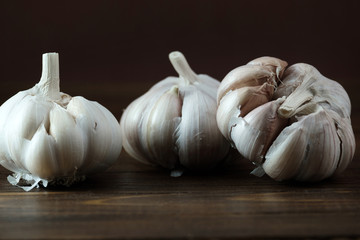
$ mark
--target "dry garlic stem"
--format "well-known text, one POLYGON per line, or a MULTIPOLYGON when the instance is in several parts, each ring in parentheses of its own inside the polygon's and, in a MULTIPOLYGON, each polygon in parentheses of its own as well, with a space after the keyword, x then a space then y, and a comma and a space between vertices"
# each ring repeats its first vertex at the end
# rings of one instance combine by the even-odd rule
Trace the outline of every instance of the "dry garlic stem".
POLYGON ((45 187, 48 182, 61 183, 68 185, 88 174, 97 172, 108 168, 119 156, 121 149, 121 136, 118 123, 114 116, 105 108, 96 102, 89 101, 82 97, 72 97, 59 91, 59 62, 57 53, 45 53, 43 57, 43 69, 40 82, 30 89, 18 93, 5 102, 0 108, 0 164, 14 173, 13 177, 9 175, 8 180, 15 185, 19 185, 22 179, 32 186, 24 186, 23 190, 30 190, 41 182, 45 187))
POLYGON ((56 100, 60 99, 60 89, 59 68, 59 61, 58 54, 54 53, 51 53, 47 54, 43 54, 42 61, 42 73, 40 81, 37 85, 38 85, 39 89, 43 94, 44 95, 54 100, 56 100))
POLYGON ((218 124, 224 136, 228 138, 241 154, 259 166, 255 173, 264 172, 276 180, 294 179, 302 181, 317 181, 329 177, 334 174, 342 172, 350 163, 355 151, 355 141, 350 120, 351 103, 347 94, 340 84, 321 75, 313 66, 306 64, 295 64, 285 70, 286 64, 278 59, 267 57, 254 60, 247 65, 238 68, 229 73, 219 87, 218 98, 219 105, 217 115, 218 124), (278 87, 269 77, 263 83, 274 85, 274 91, 269 94, 257 94, 251 102, 259 102, 250 106, 247 101, 249 93, 246 89, 252 87, 256 84, 260 85, 258 78, 260 73, 270 69, 277 76, 280 83, 278 87), (248 68, 249 64, 257 64, 260 68, 252 73, 244 75, 244 70, 248 68), (235 92, 239 93, 236 97, 232 97, 235 92))
POLYGON ((142 162, 161 166, 172 170, 184 167, 195 170, 199 170, 210 169, 220 162, 227 154, 229 147, 227 143, 217 128, 215 115, 216 113, 216 94, 219 83, 218 81, 206 75, 197 75, 192 71, 182 53, 178 52, 172 52, 169 56, 171 62, 178 73, 179 77, 169 77, 156 84, 146 93, 137 99, 129 105, 122 116, 120 124, 123 132, 124 148, 132 157, 142 162))

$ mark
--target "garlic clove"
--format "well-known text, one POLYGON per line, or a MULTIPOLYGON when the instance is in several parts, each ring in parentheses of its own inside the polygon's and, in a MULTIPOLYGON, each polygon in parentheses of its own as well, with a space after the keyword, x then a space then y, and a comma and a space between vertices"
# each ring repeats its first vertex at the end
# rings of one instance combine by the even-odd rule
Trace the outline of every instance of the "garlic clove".
POLYGON ((283 73, 287 63, 279 59, 270 57, 261 57, 250 62, 246 65, 238 67, 225 76, 219 87, 217 95, 218 110, 217 111, 217 123, 221 132, 226 139, 232 142, 230 135, 231 135, 232 127, 235 120, 233 118, 238 111, 240 117, 246 116, 249 112, 271 100, 279 78, 283 73))
MULTIPOLYGON (((232 125, 230 123, 230 119, 234 116, 239 116, 240 112, 238 103, 242 100, 239 99, 245 94, 239 94, 238 90, 234 90, 236 91, 231 91, 229 92, 222 98, 217 110, 216 117, 218 127, 223 136, 229 141, 231 141, 231 135, 230 137, 231 129, 232 125)), ((246 89, 244 88, 243 88, 239 90, 243 91, 242 89, 246 89)))
POLYGON ((243 87, 234 91, 230 91, 222 98, 218 107, 217 114, 217 123, 220 130, 223 135, 230 141, 231 123, 231 119, 240 109, 240 114, 237 116, 244 116, 253 109, 269 101, 270 100, 274 89, 271 85, 265 83, 261 86, 249 87, 243 87))
POLYGON ((80 96, 72 98, 67 107, 67 112, 74 117, 76 122, 82 133, 86 137, 83 141, 85 152, 84 157, 86 160, 81 167, 80 171, 89 174, 102 171, 108 168, 117 160, 122 148, 122 136, 117 119, 113 116, 111 112, 97 102, 90 101, 80 96))
POLYGON ((60 175, 65 176, 73 173, 74 169, 78 169, 83 164, 85 151, 84 146, 84 142, 83 135, 73 116, 63 108, 57 105, 50 111, 49 118, 49 122, 46 128, 48 135, 52 137, 56 143, 56 147, 53 148, 55 152, 54 157, 57 163, 57 171, 51 175, 60 175))
MULTIPOLYGON (((1 149, 5 151, 9 155, 8 159, 19 159, 15 163, 18 169, 23 169, 23 158, 22 154, 25 152, 20 149, 25 148, 27 141, 25 140, 31 140, 36 132, 40 126, 48 121, 48 113, 53 105, 49 102, 44 102, 39 99, 35 96, 28 95, 18 99, 23 104, 18 104, 17 105, 15 101, 11 110, 7 113, 8 115, 1 128, 2 137, 1 142, 2 142, 1 149)), ((1 113, 5 115, 5 112, 1 113)))
POLYGON ((341 154, 337 168, 335 173, 338 174, 344 171, 346 168, 350 163, 355 153, 356 145, 355 137, 353 131, 350 120, 346 118, 341 118, 332 116, 335 121, 335 125, 338 137, 339 137, 340 143, 340 154, 341 154))
POLYGON ((51 179, 58 174, 59 169, 56 160, 55 139, 49 135, 45 128, 44 124, 41 124, 31 140, 27 148, 25 148, 24 161, 24 165, 27 170, 32 174, 42 179, 51 179))
POLYGON ((234 69, 228 73, 222 81, 219 87, 217 96, 217 100, 218 106, 220 101, 226 93, 232 90, 239 89, 243 87, 260 86, 266 83, 273 86, 275 89, 277 86, 277 82, 282 75, 288 63, 277 58, 269 57, 261 57, 251 61, 247 64, 234 69))
POLYGON ((184 80, 187 84, 183 84, 179 89, 180 95, 183 103, 182 108, 181 120, 175 132, 175 136, 176 140, 175 144, 179 157, 180 164, 192 170, 204 170, 211 169, 223 159, 227 154, 229 147, 217 127, 216 122, 216 97, 217 89, 219 85, 218 81, 204 74, 196 75, 189 66, 184 56, 179 52, 172 52, 169 56, 171 62, 175 69, 179 73, 179 78, 184 80))
POLYGON ((298 118, 298 122, 293 123, 282 131, 268 151, 266 155, 266 159, 262 167, 269 176, 277 180, 282 180, 294 178, 300 181, 319 181, 333 175, 337 167, 340 156, 340 142, 337 136, 335 125, 333 120, 325 110, 320 107, 317 112, 304 116, 298 118))
POLYGON ((312 126, 308 128, 309 133, 308 144, 308 156, 302 160, 302 165, 300 171, 297 173, 296 180, 303 181, 318 181, 329 177, 334 174, 339 162, 340 154, 340 142, 336 132, 335 123, 325 110, 321 110, 313 115, 307 115, 307 119, 304 119, 304 124, 309 127, 312 122, 312 126))
POLYGON ((183 99, 182 114, 181 121, 176 131, 176 145, 179 155, 180 163, 184 166, 196 170, 203 170, 213 168, 219 161, 219 159, 223 159, 227 154, 228 146, 219 131, 214 131, 214 126, 216 126, 216 120, 215 116, 216 102, 214 97, 212 98, 206 95, 200 94, 198 90, 193 86, 188 86, 180 90, 183 99))
POLYGON ((144 132, 143 137, 145 138, 143 141, 147 142, 147 150, 151 158, 163 167, 171 169, 175 168, 178 161, 178 157, 173 146, 175 142, 174 133, 178 125, 178 119, 181 115, 182 102, 179 96, 179 91, 178 86, 173 86, 169 91, 162 95, 154 105, 154 106, 149 112, 149 116, 147 120, 147 124, 144 124, 144 132))
POLYGON ((141 117, 147 106, 146 103, 145 95, 143 98, 139 98, 132 102, 126 109, 123 114, 121 118, 120 123, 121 130, 123 134, 123 146, 127 153, 132 157, 145 164, 149 164, 146 155, 145 151, 141 148, 141 144, 140 137, 138 133, 140 128, 137 119, 141 119, 141 117))
POLYGON ((240 107, 241 113, 240 111, 240 116, 244 116, 257 107, 271 100, 271 96, 272 96, 274 90, 273 86, 267 83, 264 83, 263 85, 255 87, 244 87, 240 89, 236 90, 239 91, 243 89, 244 89, 243 96, 243 97, 238 103, 240 107))
POLYGON ((151 159, 153 158, 148 158, 148 152, 147 141, 142 137, 143 133, 142 129, 146 129, 146 124, 145 115, 149 116, 149 106, 153 106, 158 100, 164 94, 172 87, 179 84, 179 79, 174 77, 169 77, 164 80, 159 82, 150 88, 149 91, 142 96, 135 100, 127 107, 122 116, 120 121, 120 125, 121 131, 123 135, 123 145, 128 154, 139 161, 145 164, 155 165, 158 164, 151 159))
POLYGON ((166 92, 166 88, 167 84, 162 84, 166 87, 160 86, 161 87, 154 86, 150 91, 134 101, 127 107, 123 114, 121 118, 120 123, 121 130, 123 134, 123 144, 124 148, 129 155, 143 163, 148 164, 156 165, 156 163, 152 162, 150 158, 148 158, 147 146, 147 142, 142 137, 142 129, 146 129, 146 123, 144 115, 149 111, 149 107, 156 103, 161 96, 166 92))
POLYGON ((283 130, 273 143, 267 152, 265 156, 265 161, 262 166, 266 174, 275 180, 280 181, 285 179, 289 179, 295 176, 299 169, 301 165, 301 160, 304 158, 306 151, 303 150, 306 149, 308 140, 304 133, 306 130, 303 126, 301 127, 297 124, 293 124, 292 128, 288 127, 283 130))
POLYGON ((284 127, 287 125, 288 119, 280 118, 277 113, 279 106, 284 102, 283 98, 267 103, 256 108, 244 117, 237 118, 237 120, 232 120, 237 123, 232 127, 231 134, 231 138, 240 154, 241 154, 246 158, 258 165, 262 163, 265 154, 272 143, 284 127))
POLYGON ((11 140, 11 135, 15 135, 26 139, 31 140, 41 123, 47 123, 49 118, 48 114, 53 106, 52 102, 42 101, 35 96, 28 95, 22 99, 22 104, 17 104, 13 107, 12 111, 8 112, 8 119, 4 124, 3 129, 8 136, 7 139, 11 140), (27 121, 24 124, 24 119, 27 121))
POLYGON ((253 65, 244 65, 233 70, 225 76, 220 85, 217 94, 217 100, 218 106, 221 99, 225 96, 227 92, 244 87, 260 86, 267 82, 267 83, 271 85, 276 86, 276 81, 274 73, 268 69, 261 66, 253 65))

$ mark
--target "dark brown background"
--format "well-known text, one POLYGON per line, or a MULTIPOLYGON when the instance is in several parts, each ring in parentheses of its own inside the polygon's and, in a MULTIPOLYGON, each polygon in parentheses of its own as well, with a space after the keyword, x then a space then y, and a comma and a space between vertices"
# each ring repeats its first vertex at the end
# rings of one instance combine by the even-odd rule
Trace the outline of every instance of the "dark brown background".
MULTIPOLYGON (((7 87, 9 82, 26 81, 29 88, 39 80, 41 71, 41 53, 55 51, 60 53, 62 91, 75 95, 83 95, 82 90, 72 87, 74 82, 93 84, 95 89, 109 83, 115 84, 108 96, 100 96, 95 93, 87 97, 100 101, 113 95, 113 100, 119 102, 119 108, 110 109, 120 118, 122 108, 135 96, 122 97, 121 87, 139 82, 143 83, 136 86, 140 94, 156 82, 175 73, 168 60, 168 53, 174 50, 179 50, 183 52, 194 70, 199 73, 206 73, 220 80, 232 69, 254 58, 265 55, 279 57, 291 63, 304 62, 314 65, 325 75, 342 83, 347 89, 360 87, 358 79, 360 49, 359 22, 360 2, 355 0, 341 1, 311 1, 290 1, 280 1, 0 1, 0 44, 1 88, 7 87)), ((6 96, 0 96, 2 102, 20 89, 15 89, 6 96)), ((355 109, 360 108, 353 103, 355 109)), ((349 94, 353 101, 354 96, 349 94)))
POLYGON ((41 53, 52 51, 60 52, 61 91, 74 95, 81 95, 89 99, 98 101, 120 118, 123 109, 133 100, 158 81, 175 73, 168 60, 168 52, 175 50, 183 51, 195 72, 206 73, 220 80, 232 69, 260 56, 267 55, 279 57, 291 63, 306 62, 317 67, 324 75, 341 83, 348 92, 353 104, 352 120, 357 146, 353 162, 345 172, 339 176, 317 183, 276 182, 266 176, 259 178, 248 174, 254 167, 246 160, 223 166, 207 174, 186 173, 180 178, 171 178, 168 171, 143 165, 135 161, 123 150, 116 164, 105 172, 89 177, 86 181, 70 187, 53 187, 34 189, 29 193, 9 184, 5 179, 11 172, 0 167, 0 239, 242 239, 302 239, 358 239, 360 235, 360 98, 359 59, 360 51, 359 24, 360 1, 182 1, 0 1, 0 104, 20 90, 32 87, 41 77, 41 53))

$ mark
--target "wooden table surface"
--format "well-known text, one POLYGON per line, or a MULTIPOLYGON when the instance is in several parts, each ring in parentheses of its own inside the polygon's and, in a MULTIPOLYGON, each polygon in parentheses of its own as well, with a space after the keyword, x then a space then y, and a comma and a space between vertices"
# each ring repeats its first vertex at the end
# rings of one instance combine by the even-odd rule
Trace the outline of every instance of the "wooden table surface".
MULTIPOLYGON (((89 177, 86 181, 70 187, 55 188, 51 187, 35 189, 30 192, 26 192, 9 184, 6 179, 10 172, 1 167, 0 174, 0 239, 162 239, 228 239, 249 238, 254 239, 305 238, 360 238, 360 179, 359 146, 356 153, 351 165, 342 175, 317 183, 276 182, 267 177, 258 178, 249 174, 252 167, 246 160, 226 164, 214 172, 203 174, 186 173, 182 177, 172 178, 167 171, 146 166, 136 162, 123 151, 118 162, 104 173, 89 177)), ((119 118, 124 107, 132 100, 152 84, 144 85, 140 89, 135 82, 125 88, 92 86, 87 90, 82 87, 71 87, 65 83, 64 92, 97 100, 107 107, 119 118)), ((26 89, 22 85, 2 82, 1 101, 5 100, 21 89, 26 89)), ((358 147, 360 144, 360 113, 356 108, 352 116, 352 120, 358 147)), ((359 98, 355 93, 352 100, 358 102, 359 98)))

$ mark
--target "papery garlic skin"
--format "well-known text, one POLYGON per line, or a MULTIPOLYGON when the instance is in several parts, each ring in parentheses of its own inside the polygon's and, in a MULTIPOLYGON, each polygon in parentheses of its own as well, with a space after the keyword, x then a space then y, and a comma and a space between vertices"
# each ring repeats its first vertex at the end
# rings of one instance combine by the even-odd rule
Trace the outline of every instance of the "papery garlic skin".
POLYGON ((46 186, 48 182, 60 182, 67 185, 88 174, 104 170, 113 164, 117 159, 120 153, 122 145, 122 140, 117 120, 106 108, 96 102, 90 101, 82 97, 72 97, 60 91, 59 82, 58 53, 45 53, 43 57, 43 70, 40 82, 31 89, 19 92, 4 103, 0 108, 0 164, 14 173, 14 177, 9 176, 9 181, 15 185, 22 179, 33 185, 29 187, 22 187, 26 190, 30 190, 41 182, 46 186))
POLYGON ((308 115, 301 116, 297 121, 286 128, 282 131, 266 154, 265 161, 262 166, 267 174, 271 177, 277 180, 289 179, 293 178, 300 181, 318 181, 327 178, 334 174, 339 162, 339 158, 341 153, 340 148, 340 141, 337 135, 335 126, 330 117, 324 109, 320 108, 316 112, 308 115))
POLYGON ((232 124, 231 118, 232 119, 235 112, 239 111, 238 117, 243 117, 253 109, 266 103, 271 100, 278 81, 282 75, 287 64, 285 61, 270 57, 261 57, 250 62, 246 65, 236 68, 228 73, 220 84, 217 94, 217 101, 218 105, 217 116, 217 123, 220 130, 225 137, 231 142, 232 142, 230 135, 232 124))
POLYGON ((194 170, 204 170, 212 168, 225 158, 229 149, 229 144, 227 143, 217 127, 215 113, 216 115, 216 99, 217 89, 219 85, 218 81, 206 75, 197 75, 192 71, 183 55, 179 52, 172 52, 169 56, 171 62, 180 77, 169 77, 156 84, 146 93, 137 99, 128 106, 121 117, 120 125, 123 133, 123 137, 124 149, 134 158, 144 163, 149 163, 153 165, 158 165, 169 169, 174 170, 184 167, 194 170))
POLYGON ((259 167, 253 173, 259 175, 265 173, 276 180, 294 179, 300 181, 319 181, 341 172, 347 167, 354 155, 355 147, 355 140, 350 119, 351 106, 349 97, 343 87, 338 83, 323 76, 313 66, 301 63, 292 65, 287 69, 284 61, 269 57, 262 57, 255 60, 230 72, 220 84, 218 95, 218 108, 217 117, 218 125, 223 134, 242 155, 259 167), (265 84, 269 84, 274 87, 273 91, 264 92, 253 97, 252 102, 244 89, 265 84), (234 92, 240 92, 239 96, 230 98, 234 92), (257 65, 253 72, 249 71, 252 66, 248 65, 257 65), (268 77, 264 77, 263 71, 269 71, 268 77), (272 74, 278 78, 273 80, 272 74), (260 81, 258 76, 263 76, 260 81))
POLYGON ((288 119, 282 118, 278 116, 277 111, 280 105, 284 102, 284 98, 279 98, 279 99, 266 103, 254 109, 244 117, 235 116, 232 120, 231 138, 236 140, 234 143, 238 151, 246 158, 257 164, 261 164, 268 149, 274 140, 284 127, 287 125, 288 119), (237 137, 240 136, 247 141, 242 141, 237 137))
POLYGON ((274 96, 275 97, 288 96, 285 102, 284 102, 279 110, 283 116, 288 117, 295 115, 299 111, 300 111, 304 104, 317 104, 322 106, 326 109, 330 109, 340 115, 340 117, 350 119, 351 109, 351 105, 350 100, 344 88, 338 83, 325 77, 314 67, 308 64, 299 63, 291 66, 287 69, 284 75, 283 83, 286 87, 281 88, 274 96), (282 92, 287 88, 287 94, 282 92), (293 84, 288 84, 290 82, 293 84))

